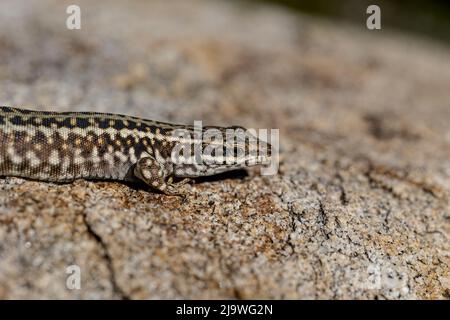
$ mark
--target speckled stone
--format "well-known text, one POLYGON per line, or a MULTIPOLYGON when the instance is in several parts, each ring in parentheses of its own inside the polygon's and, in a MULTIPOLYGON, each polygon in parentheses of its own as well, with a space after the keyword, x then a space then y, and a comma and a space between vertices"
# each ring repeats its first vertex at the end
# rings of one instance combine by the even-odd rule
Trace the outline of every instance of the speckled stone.
POLYGON ((245 6, 237 2, 201 1, 78 1, 82 11, 82 30, 70 31, 65 28, 65 6, 70 3, 47 1, 31 2, 10 0, 0 2, 0 105, 43 106, 57 110, 88 110, 123 113, 191 125, 195 119, 211 124, 280 129, 281 164, 278 176, 260 176, 257 170, 249 170, 247 175, 226 175, 216 179, 205 179, 193 185, 187 201, 145 191, 138 186, 113 182, 78 181, 60 185, 13 178, 0 178, 0 299, 27 298, 118 298, 145 299, 176 298, 269 298, 445 299, 450 297, 449 257, 450 161, 450 55, 447 49, 426 40, 389 31, 371 32, 362 27, 326 23, 273 8, 245 6), (68 290, 66 267, 77 264, 81 271, 81 290, 68 290))

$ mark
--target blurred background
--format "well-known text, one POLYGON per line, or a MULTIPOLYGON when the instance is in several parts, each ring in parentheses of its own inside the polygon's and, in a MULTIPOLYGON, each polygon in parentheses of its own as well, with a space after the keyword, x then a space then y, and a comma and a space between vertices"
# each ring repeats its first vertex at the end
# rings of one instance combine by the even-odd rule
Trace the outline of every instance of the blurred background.
POLYGON ((360 25, 365 22, 366 17, 360 14, 371 4, 379 5, 382 10, 382 24, 384 28, 396 28, 405 31, 409 31, 445 42, 450 44, 450 2, 445 0, 433 0, 429 1, 419 0, 344 0, 340 1, 320 0, 237 0, 255 4, 266 3, 278 5, 282 7, 288 8, 292 11, 305 13, 319 17, 326 18, 354 23, 360 25))

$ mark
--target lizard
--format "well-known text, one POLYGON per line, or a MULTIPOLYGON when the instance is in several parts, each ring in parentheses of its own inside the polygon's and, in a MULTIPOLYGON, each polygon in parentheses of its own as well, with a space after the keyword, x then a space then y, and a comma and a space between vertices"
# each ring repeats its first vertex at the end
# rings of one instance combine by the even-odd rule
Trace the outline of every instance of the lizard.
MULTIPOLYGON (((174 124, 118 114, 91 112, 65 112, 37 111, 13 107, 0 106, 0 176, 15 176, 34 180, 61 183, 73 181, 79 179, 95 180, 142 181, 153 190, 168 195, 182 195, 180 187, 194 178, 218 174, 227 171, 258 165, 268 165, 271 160, 271 144, 250 135, 257 143, 249 143, 248 139, 219 140, 214 141, 197 134, 195 126, 174 124), (181 158, 186 159, 186 155, 173 157, 175 148, 180 149, 180 145, 191 147, 188 155, 198 160, 194 150, 205 151, 209 144, 222 151, 203 155, 200 151, 200 161, 177 161, 181 158), (232 153, 226 153, 225 147, 231 148, 232 153), (265 150, 263 155, 259 150, 265 150)), ((202 133, 211 130, 224 134, 227 130, 246 129, 241 127, 219 127, 210 126, 201 128, 202 133)))

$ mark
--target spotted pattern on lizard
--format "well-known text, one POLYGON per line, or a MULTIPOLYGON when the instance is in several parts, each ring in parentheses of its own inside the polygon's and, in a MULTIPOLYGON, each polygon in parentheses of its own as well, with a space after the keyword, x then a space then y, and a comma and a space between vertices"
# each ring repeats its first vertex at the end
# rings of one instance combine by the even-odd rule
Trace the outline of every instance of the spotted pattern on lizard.
MULTIPOLYGON (((9 107, 0 107, 0 176, 14 176, 53 182, 69 182, 78 179, 106 179, 128 181, 142 180, 152 188, 167 194, 178 194, 178 184, 185 184, 186 179, 175 185, 174 178, 188 178, 204 176, 253 165, 270 163, 270 145, 258 139, 258 146, 263 145, 268 152, 265 156, 253 156, 246 141, 235 141, 233 148, 246 150, 245 160, 239 163, 229 164, 224 162, 210 163, 179 164, 173 161, 172 152, 177 144, 182 143, 200 144, 204 148, 207 144, 195 137, 193 126, 179 125, 115 114, 88 112, 59 112, 35 111, 9 107), (193 134, 191 140, 175 135, 175 131, 181 129, 193 134)), ((206 127, 202 130, 213 128, 224 133, 227 127, 206 127)))

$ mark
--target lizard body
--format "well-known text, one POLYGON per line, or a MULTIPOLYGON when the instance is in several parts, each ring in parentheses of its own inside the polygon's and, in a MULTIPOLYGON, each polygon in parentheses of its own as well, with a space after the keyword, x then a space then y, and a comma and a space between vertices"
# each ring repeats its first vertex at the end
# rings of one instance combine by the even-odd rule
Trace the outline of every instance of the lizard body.
MULTIPOLYGON (((151 187, 167 194, 177 194, 177 184, 172 183, 174 178, 188 178, 204 176, 253 165, 270 163, 270 145, 257 139, 257 146, 265 145, 268 155, 256 155, 247 141, 241 140, 234 141, 230 146, 235 150, 244 150, 244 158, 234 163, 226 163, 224 157, 213 163, 178 163, 172 156, 175 147, 181 143, 201 146, 200 150, 204 150, 208 144, 203 139, 195 136, 195 127, 186 125, 179 125, 122 115, 90 112, 59 112, 35 111, 9 107, 0 107, 0 176, 15 176, 51 182, 68 182, 78 179, 106 179, 128 181, 142 180, 151 187), (188 133, 190 138, 174 134, 180 130, 188 133)), ((225 133, 226 127, 204 127, 203 131, 213 129, 220 133, 225 133)), ((225 148, 225 142, 209 142, 215 144, 225 148)), ((212 153, 208 159, 217 160, 212 153)))

